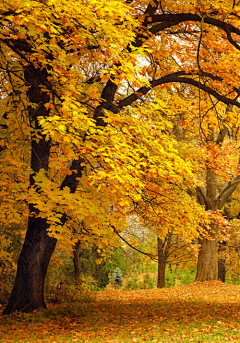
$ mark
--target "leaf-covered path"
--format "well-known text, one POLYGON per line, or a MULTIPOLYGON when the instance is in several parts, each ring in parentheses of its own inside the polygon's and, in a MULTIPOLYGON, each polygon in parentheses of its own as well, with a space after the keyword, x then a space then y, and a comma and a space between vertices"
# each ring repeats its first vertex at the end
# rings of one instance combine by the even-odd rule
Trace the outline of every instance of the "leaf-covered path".
POLYGON ((104 291, 92 293, 91 297, 82 303, 67 304, 50 306, 48 310, 32 314, 14 314, 8 317, 1 317, 0 334, 0 342, 117 342, 197 342, 240 342, 240 322, 239 318, 240 308, 240 286, 225 285, 219 282, 207 283, 195 283, 190 285, 167 289, 157 290, 125 291, 104 291))

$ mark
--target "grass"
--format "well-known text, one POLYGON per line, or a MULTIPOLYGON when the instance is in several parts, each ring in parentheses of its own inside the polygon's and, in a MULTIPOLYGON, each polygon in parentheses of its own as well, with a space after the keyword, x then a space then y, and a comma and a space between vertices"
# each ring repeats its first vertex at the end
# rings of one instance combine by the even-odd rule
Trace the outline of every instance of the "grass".
POLYGON ((96 292, 86 301, 79 303, 67 303, 51 306, 45 311, 41 311, 31 314, 13 314, 9 316, 0 316, 0 342, 72 342, 91 343, 114 342, 118 343, 151 342, 161 343, 180 342, 240 342, 240 323, 239 319, 240 309, 240 286, 228 285, 217 282, 206 282, 204 283, 194 283, 190 285, 158 290, 118 291, 104 291, 96 292))

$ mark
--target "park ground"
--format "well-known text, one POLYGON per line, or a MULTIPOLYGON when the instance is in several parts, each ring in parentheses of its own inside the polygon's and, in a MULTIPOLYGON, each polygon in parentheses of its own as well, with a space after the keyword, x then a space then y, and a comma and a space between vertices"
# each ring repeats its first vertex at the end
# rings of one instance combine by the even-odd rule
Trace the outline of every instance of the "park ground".
POLYGON ((9 316, 0 316, 0 342, 71 342, 94 343, 103 342, 118 343, 153 342, 157 343, 178 342, 240 342, 240 286, 224 284, 220 282, 205 282, 169 288, 131 291, 113 290, 86 293, 81 302, 63 302, 59 304, 49 305, 47 310, 36 312, 32 314, 15 313, 9 316))

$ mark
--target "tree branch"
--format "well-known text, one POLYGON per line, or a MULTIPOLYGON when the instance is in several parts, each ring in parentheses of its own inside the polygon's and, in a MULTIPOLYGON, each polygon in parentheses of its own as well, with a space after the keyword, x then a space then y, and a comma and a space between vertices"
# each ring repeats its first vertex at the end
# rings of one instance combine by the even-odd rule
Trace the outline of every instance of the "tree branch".
MULTIPOLYGON (((226 126, 222 126, 224 127, 220 129, 218 136, 216 140, 216 144, 217 144, 221 145, 223 142, 226 135, 228 131, 228 128, 226 126)), ((228 105, 226 109, 226 113, 227 113, 232 110, 232 105, 228 105)))
MULTIPOLYGON (((152 23, 162 23, 154 26, 150 29, 151 32, 156 34, 158 32, 162 30, 161 25, 162 24, 164 27, 164 29, 168 27, 167 25, 171 26, 179 24, 179 23, 187 21, 200 22, 202 21, 202 16, 198 15, 199 14, 185 13, 183 13, 179 14, 167 14, 153 15, 152 18, 152 23)), ((205 14, 204 17, 204 23, 212 25, 222 29, 227 35, 229 42, 235 46, 238 50, 240 50, 240 46, 234 41, 233 40, 231 36, 231 33, 235 33, 239 35, 240 35, 240 29, 239 29, 231 24, 229 24, 220 20, 207 16, 207 12, 205 17, 205 14)))
POLYGON ((198 187, 197 185, 196 190, 197 197, 198 203, 201 205, 205 205, 206 207, 207 201, 207 200, 205 192, 203 188, 202 187, 198 187))
POLYGON ((220 210, 224 205, 229 198, 236 189, 238 186, 240 182, 240 175, 239 175, 236 177, 231 181, 227 182, 227 183, 217 197, 217 208, 220 210))
MULTIPOLYGON (((240 102, 234 99, 228 98, 227 96, 219 94, 217 91, 208 86, 204 83, 199 83, 199 81, 185 76, 194 75, 194 73, 187 73, 183 71, 179 71, 162 77, 156 80, 152 80, 150 83, 150 87, 144 86, 140 88, 136 91, 122 100, 118 101, 119 110, 126 106, 130 105, 142 96, 147 94, 151 89, 160 85, 168 83, 185 83, 196 87, 212 95, 217 99, 222 102, 228 105, 234 105, 240 109, 240 102)), ((203 76, 211 77, 212 80, 224 81, 220 77, 214 76, 209 73, 204 73, 203 76)), ((196 75, 199 74, 195 72, 196 75)))
POLYGON ((112 224, 111 226, 113 229, 114 233, 116 233, 119 238, 123 241, 129 246, 136 251, 149 257, 151 260, 156 261, 157 261, 157 259, 154 255, 146 253, 138 249, 133 246, 118 233, 116 229, 112 224))

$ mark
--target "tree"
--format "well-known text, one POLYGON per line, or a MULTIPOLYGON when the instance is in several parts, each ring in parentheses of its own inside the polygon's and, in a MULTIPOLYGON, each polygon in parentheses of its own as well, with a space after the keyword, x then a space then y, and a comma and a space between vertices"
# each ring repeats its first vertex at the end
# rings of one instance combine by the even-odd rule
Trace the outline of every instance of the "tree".
POLYGON ((189 2, 151 1, 145 4, 140 1, 95 1, 51 0, 39 1, 27 0, 23 2, 11 0, 0 4, 1 80, 1 123, 2 127, 1 140, 2 173, 1 194, 6 200, 3 205, 4 213, 17 213, 21 217, 28 212, 28 227, 22 251, 19 258, 17 276, 5 314, 18 310, 29 311, 46 306, 43 295, 44 281, 49 261, 58 239, 66 239, 74 236, 93 243, 97 240, 100 245, 107 247, 112 236, 108 227, 117 227, 118 231, 124 230, 126 209, 137 206, 138 202, 150 196, 146 184, 151 185, 152 178, 159 180, 157 192, 164 191, 164 181, 180 186, 184 177, 191 172, 190 164, 184 164, 175 149, 174 141, 167 133, 170 124, 161 114, 165 103, 154 97, 153 89, 172 83, 189 84, 207 93, 219 101, 239 107, 239 76, 236 62, 239 48, 238 39, 240 31, 238 25, 239 7, 226 1, 217 1, 213 4, 203 0, 193 5, 189 2), (153 105, 145 106, 144 101, 149 95, 153 105), (85 225, 85 232, 78 230, 81 220, 85 225), (17 185, 13 192, 12 184, 17 185))
POLYGON ((196 257, 196 253, 194 250, 197 248, 196 243, 197 242, 187 243, 184 237, 178 237, 178 234, 169 233, 162 239, 157 237, 158 263, 158 269, 157 288, 165 288, 165 282, 166 268, 167 264, 171 265, 186 265, 186 262, 195 261, 196 257))
MULTIPOLYGON (((103 23, 105 17, 105 29, 109 27, 110 23, 106 18, 106 14, 110 7, 105 8, 99 1, 90 8, 84 3, 74 9, 75 5, 64 2, 56 3, 30 2, 22 3, 4 3, 1 11, 2 25, 1 29, 2 39, 2 86, 4 134, 2 154, 6 155, 8 159, 4 170, 6 175, 7 169, 13 164, 8 155, 9 135, 15 132, 17 125, 14 116, 22 120, 20 129, 25 124, 26 132, 20 132, 20 141, 30 144, 25 154, 16 157, 23 161, 30 162, 31 172, 30 177, 30 190, 26 192, 26 184, 20 181, 17 186, 26 194, 22 198, 18 195, 17 201, 28 201, 30 215, 28 221, 28 228, 23 248, 19 258, 17 275, 9 303, 5 310, 6 314, 16 310, 31 311, 36 308, 45 307, 43 296, 43 287, 48 264, 56 244, 56 234, 61 235, 60 227, 67 223, 67 211, 61 209, 61 198, 65 197, 65 205, 69 201, 68 197, 76 191, 77 183, 76 178, 82 176, 83 167, 81 163, 85 161, 80 155, 81 146, 87 139, 84 132, 88 131, 93 122, 92 118, 86 114, 86 106, 81 105, 85 92, 84 88, 79 92, 82 82, 85 88, 91 87, 83 78, 76 62, 81 65, 87 60, 86 55, 91 53, 91 49, 103 35, 111 37, 110 32, 105 31, 103 23), (72 153, 63 158, 67 152, 65 148, 68 138, 66 126, 70 123, 72 128, 81 122, 80 130, 75 128, 75 142, 70 141, 72 153), (53 201, 52 206, 47 194, 52 187, 59 192, 59 202, 53 201), (48 130, 44 132, 40 120, 44 121, 49 118, 50 126, 56 124, 60 120, 55 131, 48 130), (72 8, 75 13, 75 27, 81 28, 77 36, 72 27, 72 8), (82 60, 79 60, 75 49, 82 49, 81 54, 82 60), (57 157, 51 166, 50 159, 55 153, 57 157), (70 163, 70 172, 66 172, 66 165, 70 163), (55 234, 50 237, 51 225, 55 234), (83 40, 84 24, 87 28, 83 40), (60 170, 58 177, 54 175, 59 168, 60 170), (101 32, 94 34, 98 26, 101 32), (28 157, 29 148, 31 152, 30 161, 28 157), (76 121, 72 115, 69 119, 69 113, 74 114, 76 121), (82 91, 82 99, 77 97, 82 91), (61 67, 56 61, 62 61, 61 67), (97 4, 99 13, 94 8, 97 4), (63 130, 65 138, 62 143, 63 130), (59 137, 53 139, 56 133, 59 137), (42 17, 46 19, 43 24, 42 17), (16 109, 12 114, 11 109, 16 109), (54 213, 51 219, 50 213, 54 213)), ((122 38, 123 29, 127 23, 131 26, 131 19, 119 27, 115 25, 126 10, 125 6, 120 4, 113 10, 114 52, 117 52, 118 38, 122 38)), ((103 38, 98 50, 104 50, 104 56, 111 53, 111 43, 112 38, 106 42, 103 38)), ((6 178, 4 188, 8 188, 11 176, 6 178)), ((129 36, 126 29, 125 40, 129 36)))
POLYGON ((114 271, 112 275, 111 282, 114 286, 116 288, 120 286, 122 286, 123 278, 122 274, 119 268, 117 267, 114 271))
POLYGON ((177 139, 187 146, 190 152, 183 152, 187 158, 191 158, 195 163, 195 175, 199 180, 199 184, 196 188, 196 193, 198 201, 205 209, 209 213, 210 227, 207 234, 206 233, 200 237, 201 248, 199 252, 196 281, 214 280, 217 279, 217 268, 218 264, 217 257, 218 241, 223 238, 218 238, 229 225, 222 212, 227 203, 237 188, 239 184, 238 138, 238 111, 232 111, 230 107, 225 108, 220 103, 215 103, 202 94, 200 99, 196 101, 196 94, 188 88, 183 91, 179 91, 180 95, 175 94, 175 100, 169 105, 174 108, 177 103, 181 103, 181 98, 185 98, 185 102, 178 106, 181 113, 176 115, 181 119, 175 120, 175 135, 177 135, 177 139), (195 117, 187 112, 190 107, 192 112, 198 114, 195 117), (195 110, 199 107, 199 111, 195 110), (195 158, 192 153, 195 153, 195 158))
POLYGON ((239 270, 239 205, 238 207, 239 199, 239 187, 234 193, 233 197, 227 203, 224 209, 224 214, 225 218, 229 221, 229 229, 225 238, 225 240, 218 241, 218 277, 221 281, 225 282, 226 276, 227 271, 229 280, 232 276, 233 279, 238 278, 239 270))

